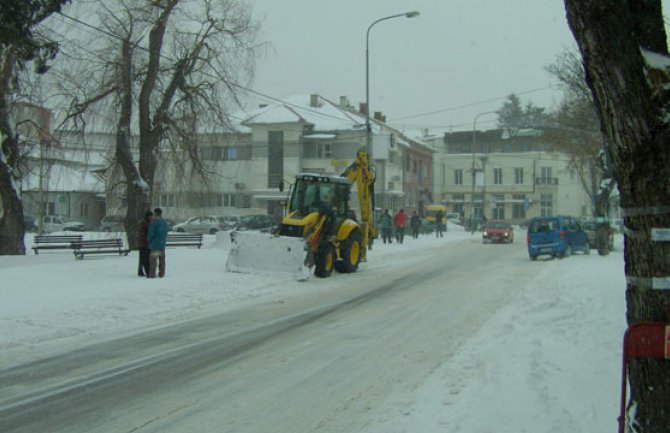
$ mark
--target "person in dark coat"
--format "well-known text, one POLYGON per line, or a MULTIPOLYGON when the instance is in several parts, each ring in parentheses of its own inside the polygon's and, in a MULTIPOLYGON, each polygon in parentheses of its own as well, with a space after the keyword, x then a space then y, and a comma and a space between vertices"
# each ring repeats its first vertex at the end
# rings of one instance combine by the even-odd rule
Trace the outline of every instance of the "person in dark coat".
POLYGON ((143 218, 138 221, 137 232, 139 253, 138 276, 142 277, 150 275, 150 251, 148 243, 148 230, 154 213, 150 210, 147 210, 143 218))
POLYGON ((158 266, 158 277, 165 277, 166 267, 165 251, 167 240, 168 227, 162 216, 162 209, 157 208, 153 210, 154 216, 153 220, 149 226, 148 235, 148 245, 150 249, 150 269, 149 278, 156 278, 156 269, 158 266))
POLYGON ((421 225, 421 221, 419 216, 417 212, 415 210, 410 218, 410 225, 412 229, 413 236, 414 240, 418 238, 421 225))
POLYGON ((443 237, 443 230, 444 213, 440 210, 436 213, 435 219, 436 237, 443 237))
POLYGON ((385 209, 385 210, 380 219, 380 226, 382 235, 383 243, 392 243, 392 234, 393 219, 389 213, 389 209, 385 209))

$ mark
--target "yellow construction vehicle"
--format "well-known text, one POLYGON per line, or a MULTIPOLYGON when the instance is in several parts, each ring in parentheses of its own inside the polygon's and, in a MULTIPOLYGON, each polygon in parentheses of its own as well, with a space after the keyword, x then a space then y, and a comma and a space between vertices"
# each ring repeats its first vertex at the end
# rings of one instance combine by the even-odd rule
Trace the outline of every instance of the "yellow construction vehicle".
POLYGON ((284 266, 295 269, 298 265, 292 262, 299 258, 308 269, 314 268, 314 275, 321 278, 331 276, 333 269, 343 273, 351 273, 356 271, 360 262, 367 260, 367 251, 377 234, 373 221, 374 173, 370 168, 367 152, 361 148, 356 158, 344 171, 341 176, 303 173, 297 174, 286 204, 286 214, 279 225, 275 234, 275 239, 259 240, 258 236, 254 236, 251 240, 245 239, 246 234, 240 233, 230 254, 228 269, 237 270, 252 269, 268 265, 276 270, 277 260, 282 260, 284 266), (360 217, 360 222, 349 204, 354 181, 357 187, 360 217), (276 237, 283 238, 300 239, 303 250, 303 257, 296 255, 297 243, 280 243, 276 237), (242 263, 242 256, 255 263, 242 263))

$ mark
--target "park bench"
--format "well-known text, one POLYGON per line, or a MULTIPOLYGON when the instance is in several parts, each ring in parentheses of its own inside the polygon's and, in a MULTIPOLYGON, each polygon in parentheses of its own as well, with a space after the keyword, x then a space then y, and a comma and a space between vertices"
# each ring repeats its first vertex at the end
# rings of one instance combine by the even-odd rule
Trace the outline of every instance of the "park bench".
POLYGON ((168 233, 167 240, 167 248, 176 247, 189 246, 194 247, 201 248, 203 241, 203 234, 179 233, 168 233))
POLYGON ((82 235, 38 235, 34 237, 34 245, 32 248, 36 256, 42 250, 55 250, 70 249, 72 242, 78 242, 82 241, 82 235))
POLYGON ((124 249, 122 239, 118 238, 113 239, 83 240, 76 241, 71 243, 71 247, 76 258, 79 259, 83 259, 85 255, 94 254, 111 254, 128 255, 130 249, 124 249))

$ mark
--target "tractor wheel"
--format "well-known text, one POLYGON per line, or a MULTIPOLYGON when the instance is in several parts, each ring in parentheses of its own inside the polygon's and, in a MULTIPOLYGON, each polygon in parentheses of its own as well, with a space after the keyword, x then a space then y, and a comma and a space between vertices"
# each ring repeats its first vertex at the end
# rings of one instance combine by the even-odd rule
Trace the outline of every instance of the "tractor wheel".
POLYGON ((359 262, 360 264, 361 259, 362 237, 360 231, 354 230, 349 235, 340 245, 340 259, 335 264, 335 269, 341 273, 351 273, 356 272, 359 262))
POLYGON ((333 245, 328 242, 324 242, 326 243, 321 244, 316 252, 315 257, 315 276, 321 278, 325 278, 330 276, 334 268, 335 256, 333 245))

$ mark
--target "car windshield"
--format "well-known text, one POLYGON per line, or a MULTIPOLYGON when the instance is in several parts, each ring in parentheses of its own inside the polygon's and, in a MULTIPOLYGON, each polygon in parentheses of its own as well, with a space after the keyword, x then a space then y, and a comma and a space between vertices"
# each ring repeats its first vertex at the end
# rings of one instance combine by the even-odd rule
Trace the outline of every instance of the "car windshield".
POLYGON ((558 220, 554 219, 543 219, 539 220, 534 220, 531 224, 529 228, 529 232, 533 233, 540 232, 547 232, 554 231, 558 229, 558 220))
POLYGON ((486 229, 487 228, 508 228, 510 225, 508 223, 500 222, 489 222, 485 224, 486 229))

